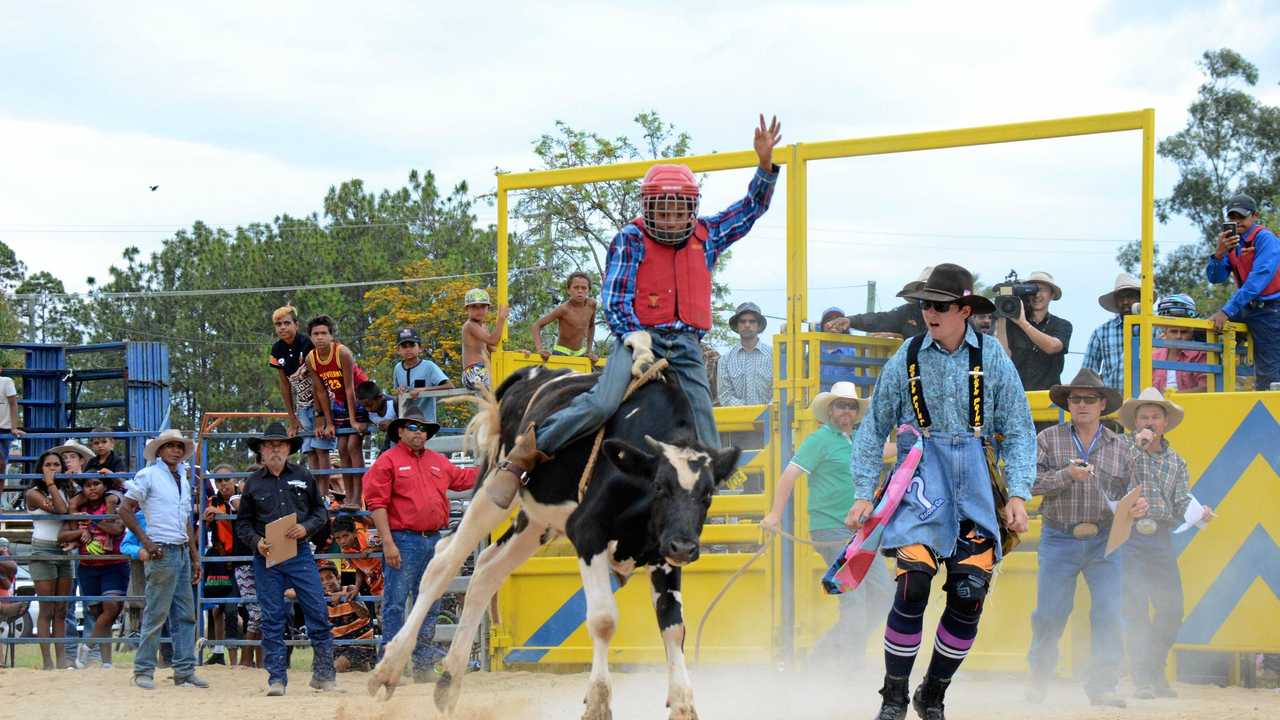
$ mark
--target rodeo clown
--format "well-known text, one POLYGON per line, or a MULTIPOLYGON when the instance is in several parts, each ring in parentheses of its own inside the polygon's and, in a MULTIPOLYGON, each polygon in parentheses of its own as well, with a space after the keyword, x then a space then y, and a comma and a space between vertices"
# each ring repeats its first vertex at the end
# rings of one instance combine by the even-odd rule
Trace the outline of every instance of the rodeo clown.
MULTIPOLYGON (((922 433, 923 457, 917 474, 883 533, 882 550, 896 557, 896 589, 884 636, 886 675, 881 693, 883 701, 877 720, 902 720, 907 714, 909 676, 921 643, 925 608, 940 564, 947 567, 946 600, 927 673, 911 700, 921 719, 943 720, 946 689, 974 641, 995 564, 1028 523, 1025 506, 1035 474, 1035 436, 1029 407, 1016 369, 995 339, 976 333, 967 322, 972 314, 994 312, 992 301, 972 293, 973 279, 968 270, 954 264, 936 265, 923 287, 899 294, 920 304, 928 331, 905 342, 883 368, 874 391, 870 411, 855 436, 852 464, 857 499, 845 522, 851 527, 859 527, 873 510, 872 495, 881 472, 883 442, 888 433, 903 424, 914 424, 922 433), (1004 456, 1007 492, 995 468, 997 452, 1004 456)), ((911 447, 913 434, 899 435, 899 462, 911 447)))
POLYGON ((714 216, 697 217, 700 189, 692 172, 684 165, 660 164, 650 167, 640 185, 642 216, 620 229, 610 245, 602 289, 602 307, 615 341, 606 365, 596 385, 541 422, 535 433, 524 432, 498 467, 499 472, 483 485, 500 507, 508 507, 521 481, 539 462, 582 435, 602 425, 619 407, 633 375, 633 363, 641 370, 658 358, 666 358, 692 406, 698 440, 710 448, 720 447, 700 338, 712 327, 712 270, 720 254, 745 235, 769 207, 779 170, 772 162, 772 152, 782 136, 776 117, 767 126, 762 114, 752 143, 759 161, 745 197, 714 216))

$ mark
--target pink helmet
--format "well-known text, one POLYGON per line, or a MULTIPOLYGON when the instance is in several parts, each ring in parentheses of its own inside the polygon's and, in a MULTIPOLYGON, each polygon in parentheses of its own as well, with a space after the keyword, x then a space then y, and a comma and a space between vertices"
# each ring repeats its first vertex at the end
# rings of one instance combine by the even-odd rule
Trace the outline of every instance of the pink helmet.
POLYGON ((695 177, 687 166, 672 164, 659 164, 651 167, 645 174, 640 187, 643 219, 647 233, 654 240, 664 244, 675 245, 686 241, 693 232, 700 198, 700 190, 695 177), (671 211, 673 207, 684 215, 683 225, 675 229, 661 227, 657 219, 658 210, 671 211))

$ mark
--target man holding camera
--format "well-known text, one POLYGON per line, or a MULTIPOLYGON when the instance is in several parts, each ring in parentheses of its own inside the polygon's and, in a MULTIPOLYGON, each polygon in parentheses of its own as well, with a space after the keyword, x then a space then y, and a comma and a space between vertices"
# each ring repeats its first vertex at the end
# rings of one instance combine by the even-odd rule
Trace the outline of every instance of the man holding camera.
POLYGON ((1026 390, 1047 390, 1059 383, 1072 331, 1071 322, 1048 313, 1049 302, 1061 299, 1061 289, 1048 272, 1035 271, 1025 282, 1011 281, 997 286, 995 331, 996 337, 1009 354, 1026 390))
POLYGON ((1280 382, 1280 273, 1276 270, 1280 261, 1280 241, 1274 233, 1260 223, 1256 202, 1250 196, 1241 194, 1233 197, 1227 207, 1228 221, 1218 239, 1218 244, 1206 267, 1207 279, 1212 283, 1226 283, 1229 276, 1234 278, 1238 288, 1224 306, 1209 318, 1219 331, 1229 319, 1243 321, 1249 329, 1255 362, 1255 390, 1267 390, 1272 383, 1280 382))

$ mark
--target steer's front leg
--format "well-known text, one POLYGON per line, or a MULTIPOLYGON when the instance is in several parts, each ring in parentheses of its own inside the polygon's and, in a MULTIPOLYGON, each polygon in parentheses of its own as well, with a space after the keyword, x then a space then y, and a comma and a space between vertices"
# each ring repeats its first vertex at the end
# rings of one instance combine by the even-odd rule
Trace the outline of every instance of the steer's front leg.
POLYGON ((607 548, 584 561, 580 559, 580 568, 587 604, 586 613, 587 627, 593 643, 593 654, 590 682, 584 702, 586 706, 582 720, 611 720, 611 684, 608 665, 608 646, 617 628, 618 612, 610 580, 609 552, 607 548))
POLYGON ((667 703, 670 713, 670 720, 697 720, 697 714, 693 704, 693 696, 683 651, 683 645, 685 634, 680 587, 682 571, 677 567, 662 565, 651 569, 652 598, 658 623, 666 654, 668 666, 669 686, 667 703))

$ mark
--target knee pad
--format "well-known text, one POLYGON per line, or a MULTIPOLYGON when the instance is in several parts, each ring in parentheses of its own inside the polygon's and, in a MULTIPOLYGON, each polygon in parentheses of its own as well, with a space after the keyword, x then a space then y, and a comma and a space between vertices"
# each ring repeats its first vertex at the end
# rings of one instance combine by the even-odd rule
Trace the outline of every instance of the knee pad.
POLYGON ((974 613, 980 612, 982 603, 989 589, 989 585, 986 578, 976 574, 964 573, 948 579, 946 587, 948 605, 963 612, 974 613))
POLYGON ((896 577, 899 588, 898 597, 910 604, 926 604, 931 590, 932 575, 919 571, 907 571, 896 577))

